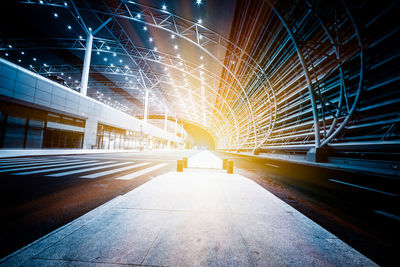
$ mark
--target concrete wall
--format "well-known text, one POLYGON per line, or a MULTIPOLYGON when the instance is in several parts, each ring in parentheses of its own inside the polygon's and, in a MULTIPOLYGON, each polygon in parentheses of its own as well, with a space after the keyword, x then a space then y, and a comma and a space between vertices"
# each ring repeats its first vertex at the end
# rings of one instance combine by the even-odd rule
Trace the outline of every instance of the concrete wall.
POLYGON ((8 100, 17 102, 28 106, 85 119, 86 123, 84 141, 84 148, 91 148, 91 146, 96 144, 97 122, 133 131, 140 131, 141 127, 143 131, 146 134, 167 140, 179 140, 171 133, 165 132, 164 130, 147 123, 86 96, 81 95, 81 94, 55 82, 50 80, 1 58, 0 59, 0 96, 5 96, 8 100))

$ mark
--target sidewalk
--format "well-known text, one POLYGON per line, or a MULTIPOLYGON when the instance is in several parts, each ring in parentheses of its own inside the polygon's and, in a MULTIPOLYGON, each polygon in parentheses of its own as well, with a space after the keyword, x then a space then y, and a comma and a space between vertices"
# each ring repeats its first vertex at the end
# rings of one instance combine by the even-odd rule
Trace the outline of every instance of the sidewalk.
MULTIPOLYGON (((0 264, 6 266, 57 266, 61 265, 88 266, 114 266, 130 264, 137 266, 277 266, 376 266, 373 262, 303 215, 252 181, 237 174, 227 174, 219 170, 207 169, 201 172, 189 169, 181 173, 171 172, 158 177, 122 196, 118 197, 3 259, 0 264)), ((212 153, 204 151, 189 160, 189 167, 197 162, 195 157, 203 159, 209 157, 213 165, 215 161, 212 153)))

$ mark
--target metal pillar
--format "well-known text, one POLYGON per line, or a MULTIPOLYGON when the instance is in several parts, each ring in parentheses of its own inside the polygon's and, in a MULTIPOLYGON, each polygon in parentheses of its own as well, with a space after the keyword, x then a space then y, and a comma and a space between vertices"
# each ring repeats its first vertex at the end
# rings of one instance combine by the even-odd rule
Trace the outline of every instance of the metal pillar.
POLYGON ((149 91, 150 90, 146 89, 145 98, 144 116, 144 122, 147 122, 148 114, 148 105, 149 91))
POLYGON ((87 94, 87 89, 89 74, 90 63, 91 59, 92 45, 93 41, 93 37, 92 33, 88 33, 86 43, 85 53, 83 69, 82 74, 81 83, 81 87, 80 92, 81 94, 86 96, 87 94))

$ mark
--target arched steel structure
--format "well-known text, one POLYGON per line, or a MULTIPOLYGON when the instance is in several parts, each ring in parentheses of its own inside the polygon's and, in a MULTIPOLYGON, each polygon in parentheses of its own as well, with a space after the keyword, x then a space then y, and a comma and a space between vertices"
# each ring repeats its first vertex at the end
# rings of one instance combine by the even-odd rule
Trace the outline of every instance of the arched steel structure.
MULTIPOLYGON (((362 106, 362 94, 365 89, 367 65, 366 49, 368 45, 362 35, 363 31, 350 6, 344 1, 335 1, 327 8, 317 1, 304 2, 260 0, 258 8, 253 6, 252 14, 235 17, 229 39, 200 23, 189 20, 163 9, 125 0, 113 5, 103 1, 89 2, 85 0, 73 1, 48 0, 40 1, 27 0, 21 3, 53 6, 70 12, 80 25, 85 25, 80 13, 91 14, 100 26, 104 26, 103 36, 93 38, 93 53, 112 54, 129 58, 131 65, 103 66, 95 61, 89 72, 107 77, 137 78, 132 82, 117 79, 104 82, 100 85, 94 81, 89 81, 89 86, 107 87, 113 89, 118 88, 127 92, 133 87, 141 87, 142 91, 151 88, 158 95, 164 106, 173 108, 175 114, 180 114, 183 120, 190 120, 190 112, 185 112, 179 104, 174 104, 177 98, 188 103, 197 113, 192 121, 210 129, 216 140, 217 149, 270 149, 302 145, 320 148, 341 140, 347 128, 355 127, 354 116, 358 110, 369 109, 362 106), (138 24, 169 34, 205 55, 214 66, 205 66, 169 52, 141 46, 131 39, 125 27, 138 24), (250 23, 250 15, 256 16, 258 23, 250 23), (160 70, 160 65, 173 72, 167 73, 160 70), (190 82, 181 77, 182 73, 190 78, 190 82)), ((0 50, 27 49, 63 49, 82 52, 88 43, 82 38, 50 38, 34 40, 2 40, 0 50), (9 42, 13 44, 12 48, 8 47, 9 42)), ((80 71, 75 67, 55 64, 51 66, 32 66, 37 72, 45 74, 75 73, 80 71)), ((237 9, 250 3, 238 2, 237 9)), ((157 110, 151 115, 161 115, 162 110, 157 110)), ((140 99, 141 95, 131 95, 134 99, 140 99)), ((77 83, 70 83, 74 88, 77 83)))

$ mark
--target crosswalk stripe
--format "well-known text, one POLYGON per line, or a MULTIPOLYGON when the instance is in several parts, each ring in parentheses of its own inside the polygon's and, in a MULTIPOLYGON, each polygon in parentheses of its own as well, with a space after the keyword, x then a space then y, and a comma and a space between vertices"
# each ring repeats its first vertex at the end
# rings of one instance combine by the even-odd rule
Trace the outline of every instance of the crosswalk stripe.
POLYGON ((114 179, 123 180, 130 180, 145 174, 168 165, 167 163, 161 163, 163 164, 159 164, 152 167, 148 168, 132 173, 116 178, 114 179))
POLYGON ((59 164, 52 164, 44 166, 38 166, 26 168, 20 168, 10 170, 12 171, 32 170, 34 171, 28 171, 12 173, 10 174, 14 175, 25 175, 41 173, 46 172, 61 170, 76 168, 77 168, 82 165, 87 166, 84 164, 99 162, 96 160, 87 161, 81 162, 83 161, 75 160, 79 162, 72 162, 71 162, 59 164), (52 168, 54 167, 67 166, 69 165, 73 165, 72 167, 52 168), (44 170, 36 170, 38 169, 43 169, 44 170), (42 168, 47 168, 45 169, 42 168))
POLYGON ((132 163, 130 162, 123 162, 121 163, 117 163, 109 165, 105 165, 97 167, 82 169, 72 171, 57 173, 47 175, 45 176, 57 177, 69 175, 85 172, 92 171, 100 169, 115 167, 128 164, 132 163))
MULTIPOLYGON (((1 168, 0 173, 6 172, 10 172, 23 170, 36 169, 42 168, 51 167, 56 164, 60 163, 61 162, 46 163, 47 162, 38 164, 30 165, 22 165, 17 167, 15 166, 11 166, 10 168, 6 169, 2 169, 1 168), (24 167, 21 167, 22 166, 24 167)), ((77 161, 79 160, 74 160, 77 161)))
POLYGON ((0 162, 17 161, 26 160, 42 159, 42 157, 37 157, 39 158, 8 158, 0 159, 0 162))
POLYGON ((109 175, 115 173, 120 172, 131 169, 136 168, 150 164, 147 161, 146 163, 142 163, 133 165, 131 165, 124 167, 111 170, 87 175, 79 177, 82 178, 97 178, 103 176, 109 175))
POLYGON ((51 168, 47 169, 32 171, 27 172, 11 173, 14 175, 26 175, 42 173, 57 171, 61 171, 71 169, 83 167, 92 166, 103 164, 112 163, 113 161, 106 162, 102 162, 92 161, 90 161, 95 163, 89 163, 89 165, 87 161, 86 162, 78 163, 72 166, 66 167, 51 168))
MULTIPOLYGON (((26 167, 39 165, 50 164, 54 164, 62 162, 65 162, 65 160, 57 160, 55 161, 46 161, 31 163, 17 164, 13 164, 0 166, 1 169, 6 168, 14 168, 23 166, 26 167)), ((76 161, 80 161, 78 160, 70 160, 70 162, 76 161)))
POLYGON ((61 158, 57 158, 53 157, 50 158, 48 157, 44 158, 22 158, 14 159, 4 160, 0 160, 0 164, 16 163, 25 162, 34 162, 46 160, 62 160, 61 158))

